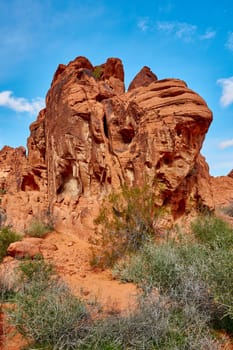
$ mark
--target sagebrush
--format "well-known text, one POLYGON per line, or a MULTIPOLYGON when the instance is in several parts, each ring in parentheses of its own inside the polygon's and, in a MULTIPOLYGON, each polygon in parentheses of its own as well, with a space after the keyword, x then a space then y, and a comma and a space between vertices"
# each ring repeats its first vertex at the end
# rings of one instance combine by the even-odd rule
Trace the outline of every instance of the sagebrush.
POLYGON ((85 321, 88 317, 87 311, 83 303, 80 299, 73 296, 69 289, 55 274, 51 266, 46 263, 43 259, 37 259, 33 261, 23 261, 19 267, 19 289, 15 297, 15 307, 8 310, 8 319, 10 324, 13 325, 20 334, 27 339, 32 341, 37 344, 46 347, 52 347, 52 349, 73 349, 78 343, 85 333, 85 321))

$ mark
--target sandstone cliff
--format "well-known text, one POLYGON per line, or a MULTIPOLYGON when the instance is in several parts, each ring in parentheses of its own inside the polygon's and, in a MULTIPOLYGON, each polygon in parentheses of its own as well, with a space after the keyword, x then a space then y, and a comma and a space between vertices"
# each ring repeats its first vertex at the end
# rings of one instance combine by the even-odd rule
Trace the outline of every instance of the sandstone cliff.
POLYGON ((140 185, 147 181, 158 195, 158 204, 170 207, 174 219, 194 209, 200 204, 213 208, 214 204, 208 167, 200 152, 204 138, 212 119, 212 114, 204 100, 197 94, 188 88, 185 82, 177 79, 158 80, 157 76, 147 67, 143 68, 131 83, 128 92, 125 92, 123 66, 120 60, 115 58, 108 59, 105 64, 95 67, 84 57, 78 57, 67 65, 59 65, 56 71, 46 98, 46 108, 40 112, 38 118, 31 126, 28 141, 28 156, 23 148, 13 149, 5 146, 0 153, 1 219, 6 224, 11 224, 20 230, 25 229, 32 218, 36 216, 45 217, 52 216, 56 221, 56 228, 80 232, 91 226, 93 216, 97 211, 102 198, 125 182, 131 185, 140 185))

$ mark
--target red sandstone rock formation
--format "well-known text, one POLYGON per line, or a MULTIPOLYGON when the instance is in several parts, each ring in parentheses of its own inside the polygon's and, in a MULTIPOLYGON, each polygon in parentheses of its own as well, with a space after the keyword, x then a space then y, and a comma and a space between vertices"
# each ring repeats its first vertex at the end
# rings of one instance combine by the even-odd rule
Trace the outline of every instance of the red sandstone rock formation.
POLYGON ((169 206, 174 218, 178 217, 193 208, 200 201, 212 208, 213 202, 208 166, 200 155, 200 151, 204 138, 212 119, 212 114, 205 102, 201 97, 187 87, 184 81, 176 79, 158 80, 148 67, 143 68, 130 85, 129 91, 125 93, 124 84, 124 72, 121 60, 114 58, 108 59, 106 63, 95 67, 84 57, 78 57, 67 65, 59 65, 46 98, 46 108, 41 111, 36 121, 30 127, 31 134, 28 140, 28 157, 22 148, 16 149, 4 148, 0 153, 0 184, 7 194, 2 194, 2 210, 6 218, 5 222, 13 224, 19 229, 24 229, 32 217, 51 214, 55 217, 58 230, 64 228, 79 231, 90 227, 94 215, 103 197, 126 182, 131 185, 140 185, 147 180, 158 195, 158 204, 169 206))
POLYGON ((231 170, 227 176, 231 177, 232 179, 233 177, 233 170, 231 170))
POLYGON ((157 76, 151 71, 149 67, 144 66, 141 70, 136 76, 130 84, 128 90, 129 91, 138 87, 147 86, 153 82, 157 81, 157 76))

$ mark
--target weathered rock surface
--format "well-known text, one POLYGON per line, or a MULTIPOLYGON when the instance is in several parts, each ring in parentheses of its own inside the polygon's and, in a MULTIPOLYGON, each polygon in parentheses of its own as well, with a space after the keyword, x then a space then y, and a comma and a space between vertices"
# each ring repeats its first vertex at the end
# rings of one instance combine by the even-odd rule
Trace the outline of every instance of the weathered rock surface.
POLYGON ((233 170, 231 170, 227 176, 231 177, 232 179, 233 177, 233 170))
POLYGON ((233 203, 233 177, 228 176, 224 176, 212 177, 211 180, 211 186, 213 190, 213 196, 214 202, 218 204, 218 206, 225 206, 233 203))
POLYGON ((0 152, 0 181, 2 188, 6 189, 6 194, 2 194, 2 207, 7 223, 11 223, 19 229, 24 229, 33 216, 52 215, 56 221, 56 228, 82 232, 91 227, 94 213, 98 210, 102 198, 125 182, 131 185, 139 185, 147 181, 158 195, 158 203, 170 207, 174 219, 191 210, 201 201, 207 206, 213 208, 214 204, 208 167, 204 159, 199 155, 204 138, 212 119, 212 114, 204 100, 197 94, 188 88, 185 82, 177 79, 158 80, 148 67, 144 67, 134 79, 128 92, 125 92, 123 65, 119 59, 109 58, 105 64, 95 67, 84 57, 78 57, 67 65, 59 65, 46 98, 46 108, 41 111, 37 119, 30 127, 31 134, 28 140, 28 156, 23 149, 10 150, 9 162, 5 154, 6 148, 0 152), (15 151, 21 154, 14 163, 15 151))
POLYGON ((139 73, 138 73, 130 84, 128 90, 129 91, 138 87, 147 86, 153 82, 157 81, 158 80, 157 76, 153 73, 149 67, 145 66, 144 66, 139 73))
POLYGON ((55 244, 47 243, 45 239, 33 237, 27 237, 22 240, 23 241, 18 241, 10 244, 7 250, 8 255, 12 257, 21 258, 33 258, 40 255, 44 255, 42 253, 45 248, 47 252, 58 250, 55 244))
POLYGON ((13 257, 22 258, 28 257, 33 258, 41 254, 40 248, 41 242, 42 244, 43 239, 39 238, 35 238, 31 237, 33 238, 26 238, 22 241, 18 241, 10 244, 7 250, 8 255, 13 257))

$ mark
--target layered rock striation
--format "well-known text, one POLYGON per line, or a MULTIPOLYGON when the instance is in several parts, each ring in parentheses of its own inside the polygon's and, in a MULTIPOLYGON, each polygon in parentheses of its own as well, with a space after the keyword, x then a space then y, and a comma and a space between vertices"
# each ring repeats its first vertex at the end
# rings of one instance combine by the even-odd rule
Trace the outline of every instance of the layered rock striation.
POLYGON ((212 114, 204 100, 179 79, 170 79, 158 80, 157 76, 147 67, 143 68, 131 83, 128 92, 125 92, 123 66, 121 60, 111 57, 104 64, 94 67, 85 57, 78 57, 67 65, 59 65, 56 71, 46 98, 46 108, 40 112, 38 118, 31 126, 28 141, 28 156, 23 148, 13 149, 6 146, 0 153, 0 175, 2 219, 5 223, 14 225, 19 229, 25 229, 32 217, 51 215, 55 220, 58 229, 68 229, 78 232, 90 228, 94 213, 98 210, 101 200, 114 189, 119 188, 123 183, 139 186, 147 182, 157 194, 158 204, 169 207, 173 218, 177 218, 201 204, 213 208, 214 204, 208 167, 200 152, 205 135, 212 120, 212 114))

